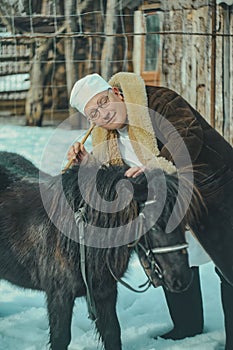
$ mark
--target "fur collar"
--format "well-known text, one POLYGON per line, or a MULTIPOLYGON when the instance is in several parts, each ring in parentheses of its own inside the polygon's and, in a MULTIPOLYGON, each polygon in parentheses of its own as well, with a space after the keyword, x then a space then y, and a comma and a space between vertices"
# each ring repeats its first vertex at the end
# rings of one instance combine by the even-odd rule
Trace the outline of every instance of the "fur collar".
MULTIPOLYGON (((147 97, 146 93, 145 84, 142 78, 134 73, 122 72, 116 74, 110 79, 109 83, 111 86, 118 87, 123 93, 128 115, 128 119, 129 123, 128 130, 129 137, 132 143, 134 150, 142 164, 149 168, 160 167, 170 174, 176 171, 176 170, 173 164, 164 158, 158 157, 159 152, 153 128, 149 114, 147 97)), ((96 127, 92 133, 93 153, 101 162, 114 164, 122 164, 121 156, 118 148, 116 131, 108 131, 100 127, 96 127)))

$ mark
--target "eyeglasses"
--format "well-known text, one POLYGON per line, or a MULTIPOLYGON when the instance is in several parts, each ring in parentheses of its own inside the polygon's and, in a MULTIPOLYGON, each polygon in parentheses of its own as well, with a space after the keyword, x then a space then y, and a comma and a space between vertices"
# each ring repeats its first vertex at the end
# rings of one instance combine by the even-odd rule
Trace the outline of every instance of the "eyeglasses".
POLYGON ((99 112, 100 107, 102 109, 106 108, 109 104, 110 102, 109 95, 108 97, 110 89, 109 87, 107 94, 107 95, 101 97, 97 102, 98 107, 90 112, 87 116, 88 120, 93 121, 91 122, 98 120, 100 116, 100 110, 99 112))

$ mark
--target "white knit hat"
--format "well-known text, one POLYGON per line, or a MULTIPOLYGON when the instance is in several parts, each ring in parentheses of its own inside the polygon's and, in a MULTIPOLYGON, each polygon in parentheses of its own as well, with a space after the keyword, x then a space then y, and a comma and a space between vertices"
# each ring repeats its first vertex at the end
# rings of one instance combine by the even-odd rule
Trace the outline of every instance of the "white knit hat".
POLYGON ((86 76, 77 81, 74 86, 71 92, 70 99, 70 103, 71 107, 75 108, 85 115, 84 110, 86 105, 90 100, 93 97, 97 94, 104 91, 112 87, 99 75, 100 74, 94 73, 86 76))

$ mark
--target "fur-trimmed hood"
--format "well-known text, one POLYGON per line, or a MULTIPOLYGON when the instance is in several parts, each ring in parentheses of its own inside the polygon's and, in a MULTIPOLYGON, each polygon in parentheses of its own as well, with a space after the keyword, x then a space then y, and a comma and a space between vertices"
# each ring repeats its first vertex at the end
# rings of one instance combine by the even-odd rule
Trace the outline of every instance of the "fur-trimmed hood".
MULTIPOLYGON (((148 104, 144 80, 139 76, 133 73, 121 72, 116 74, 110 79, 109 83, 112 87, 116 87, 122 91, 127 110, 128 118, 128 134, 135 152, 142 164, 150 168, 160 167, 170 174, 176 171, 174 165, 169 161, 162 157, 158 157, 159 151, 148 109, 148 104)), ((93 131, 92 135, 93 153, 101 162, 115 164, 122 164, 122 161, 117 140, 118 134, 116 130, 110 131, 104 129, 100 127, 96 127, 93 131)))

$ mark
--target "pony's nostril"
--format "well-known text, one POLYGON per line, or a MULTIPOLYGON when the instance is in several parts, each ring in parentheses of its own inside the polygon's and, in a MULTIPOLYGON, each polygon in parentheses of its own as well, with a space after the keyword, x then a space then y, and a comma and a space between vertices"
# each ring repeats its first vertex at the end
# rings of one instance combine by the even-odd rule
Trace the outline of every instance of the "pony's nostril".
POLYGON ((186 290, 189 286, 192 281, 192 274, 185 274, 187 275, 183 275, 179 278, 173 279, 171 281, 171 289, 175 292, 180 292, 186 290))
POLYGON ((177 279, 173 281, 173 286, 174 290, 180 291, 183 287, 183 284, 180 279, 177 279))

